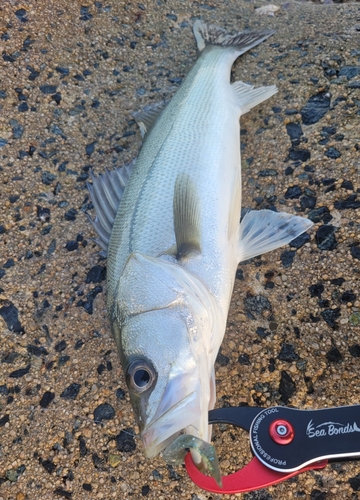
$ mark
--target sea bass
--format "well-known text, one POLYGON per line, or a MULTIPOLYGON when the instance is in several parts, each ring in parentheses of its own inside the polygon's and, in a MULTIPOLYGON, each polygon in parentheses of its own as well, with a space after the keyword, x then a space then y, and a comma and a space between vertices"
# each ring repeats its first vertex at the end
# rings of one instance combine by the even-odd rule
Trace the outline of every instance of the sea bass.
POLYGON ((230 83, 231 66, 239 56, 272 35, 271 31, 244 32, 231 35, 219 27, 195 21, 194 32, 199 52, 198 59, 169 103, 150 107, 134 115, 145 138, 135 164, 92 178, 94 184, 88 186, 97 216, 92 223, 100 238, 96 240, 107 254, 107 304, 110 323, 119 353, 134 410, 147 456, 154 457, 170 445, 181 434, 185 433, 207 442, 212 438, 208 423, 208 410, 213 408, 215 401, 215 380, 214 363, 224 335, 237 265, 242 261, 285 245, 313 225, 309 220, 288 214, 264 210, 247 212, 240 225, 241 199, 240 116, 276 93, 276 86, 256 88, 240 81, 230 83))

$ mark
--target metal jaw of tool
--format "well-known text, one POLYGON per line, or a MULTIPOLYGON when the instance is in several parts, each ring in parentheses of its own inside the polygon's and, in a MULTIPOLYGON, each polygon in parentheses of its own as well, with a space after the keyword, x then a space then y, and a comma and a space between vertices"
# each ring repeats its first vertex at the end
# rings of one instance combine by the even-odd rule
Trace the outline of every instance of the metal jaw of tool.
POLYGON ((306 471, 324 468, 329 460, 337 461, 354 457, 360 457, 360 405, 315 410, 301 410, 282 407, 259 408, 253 407, 232 407, 213 410, 209 412, 209 424, 225 423, 234 425, 249 432, 251 447, 254 457, 246 466, 235 473, 222 477, 222 488, 217 484, 214 479, 201 473, 193 463, 190 452, 185 458, 185 466, 192 481, 202 489, 217 493, 230 494, 252 491, 274 485, 306 471))

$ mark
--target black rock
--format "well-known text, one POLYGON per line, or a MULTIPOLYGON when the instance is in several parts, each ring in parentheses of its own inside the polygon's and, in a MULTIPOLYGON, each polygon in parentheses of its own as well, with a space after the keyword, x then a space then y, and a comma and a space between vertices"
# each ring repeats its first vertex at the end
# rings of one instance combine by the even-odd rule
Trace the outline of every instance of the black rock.
POLYGON ((320 250, 334 250, 337 246, 337 242, 335 234, 337 228, 331 225, 324 225, 319 227, 316 233, 316 239, 317 245, 320 250))
POLYGON ((317 199, 315 196, 314 196, 305 195, 300 198, 300 202, 301 210, 312 209, 315 207, 317 199))
POLYGON ((83 437, 83 436, 80 435, 78 438, 79 444, 79 449, 81 458, 82 457, 87 456, 85 455, 89 452, 88 451, 85 440, 83 437))
POLYGON ((37 216, 40 220, 42 222, 49 222, 51 217, 50 213, 50 209, 46 207, 38 206, 37 207, 37 216))
POLYGON ((337 308, 333 309, 327 309, 321 312, 321 315, 327 324, 331 327, 335 329, 337 326, 336 319, 338 319, 341 315, 340 308, 337 308))
POLYGON ((360 208, 360 200, 356 200, 356 195, 354 194, 355 195, 350 195, 346 200, 336 201, 333 206, 337 209, 341 210, 348 209, 355 209, 360 208))
POLYGON ((83 307, 88 314, 93 314, 93 304, 95 297, 96 299, 97 294, 101 293, 103 289, 101 286, 97 286, 89 292, 87 293, 86 297, 87 301, 81 300, 76 303, 77 307, 83 307))
POLYGON ((272 334, 271 333, 271 332, 266 330, 266 329, 262 327, 258 327, 256 330, 256 334, 260 336, 262 338, 264 338, 272 334))
POLYGON ((327 492, 325 491, 321 491, 317 489, 313 489, 310 496, 310 500, 326 500, 327 494, 327 492))
POLYGON ((300 111, 302 118, 302 120, 305 125, 309 125, 313 124, 317 122, 326 114, 330 107, 331 98, 328 93, 323 91, 309 98, 308 102, 305 105, 300 111))
POLYGON ((123 388, 119 388, 115 391, 115 395, 119 400, 123 400, 124 399, 126 394, 125 390, 121 389, 123 388))
POLYGON ((42 92, 47 95, 55 94, 57 90, 57 86, 56 85, 52 85, 44 84, 46 85, 42 85, 39 87, 41 91, 42 92))
POLYGON ((113 407, 109 404, 108 403, 105 403, 101 404, 95 409, 93 413, 94 417, 94 421, 95 423, 99 423, 103 420, 109 420, 113 419, 115 415, 115 411, 113 407))
POLYGON ((308 161, 310 159, 311 155, 310 151, 305 149, 298 149, 290 148, 289 151, 289 159, 293 161, 297 161, 304 162, 308 161))
POLYGON ((61 352, 65 350, 67 346, 67 344, 65 340, 60 340, 55 346, 55 351, 60 353, 61 352))
POLYGON ((14 371, 9 374, 9 377, 12 378, 20 378, 29 373, 31 365, 29 364, 24 368, 22 368, 14 371))
POLYGON ((285 195, 285 199, 295 199, 299 198, 302 194, 302 192, 301 188, 297 185, 294 186, 290 187, 289 187, 286 192, 285 195))
POLYGON ((89 491, 90 493, 92 490, 92 485, 89 483, 83 483, 82 487, 85 491, 89 491))
POLYGON ((217 363, 221 366, 227 366, 229 364, 230 358, 224 355, 220 352, 219 352, 216 358, 216 363, 217 363))
POLYGON ((280 255, 280 257, 282 264, 285 268, 289 268, 292 264, 296 253, 296 251, 286 250, 280 255))
POLYGON ((266 177, 277 176, 278 174, 278 172, 274 169, 267 169, 259 171, 258 176, 261 177, 266 177))
POLYGON ((43 408, 47 408, 51 402, 52 402, 55 397, 55 393, 48 391, 46 391, 43 395, 39 403, 39 405, 43 408))
POLYGON ((68 399, 72 399, 72 400, 76 399, 81 387, 81 385, 76 383, 73 383, 67 387, 60 395, 61 398, 68 399))
POLYGON ((150 485, 145 485, 143 486, 142 487, 142 492, 141 490, 142 496, 147 496, 148 494, 151 490, 149 486, 150 485))
POLYGON ((303 133, 301 125, 293 122, 286 124, 286 129, 289 136, 292 141, 298 141, 300 140, 303 133))
POLYGON ((347 180, 344 180, 341 186, 341 188, 348 190, 354 190, 354 187, 352 182, 347 180))
MULTIPOLYGON (((360 247, 356 245, 352 245, 354 246, 350 247, 350 250, 352 257, 358 260, 360 260, 360 247)), ((1 313, 1 308, 0 310, 0 315, 1 313)))
POLYGON ((320 283, 319 283, 312 285, 309 288, 309 292, 310 290, 311 297, 316 297, 321 298, 321 295, 324 291, 324 285, 320 283))
POLYGON ((18 107, 18 111, 21 112, 25 112, 29 110, 29 106, 28 106, 27 102, 23 101, 18 107))
POLYGON ((248 295, 244 300, 245 307, 246 307, 248 311, 257 315, 261 315, 264 310, 271 310, 272 308, 271 304, 268 299, 260 295, 256 296, 248 295))
POLYGON ((242 269, 237 269, 236 273, 235 278, 239 280, 244 280, 244 276, 243 271, 242 269))
POLYGON ((135 434, 133 429, 132 428, 128 428, 123 430, 115 437, 118 451, 122 452, 129 453, 135 450, 136 448, 136 443, 134 437, 135 434))
POLYGON ((74 251, 79 248, 77 247, 79 246, 77 241, 75 240, 71 240, 66 243, 65 247, 70 253, 70 251, 74 251))
POLYGON ((106 276, 106 268, 105 266, 95 265, 88 272, 85 281, 85 283, 99 283, 105 280, 106 276))
POLYGON ((241 354, 238 358, 238 360, 239 364, 244 365, 250 365, 251 363, 248 354, 241 354))
POLYGON ((284 343, 281 348, 281 350, 278 356, 278 360, 289 362, 296 361, 300 359, 300 357, 296 354, 294 346, 291 344, 284 343))
POLYGON ((89 12, 89 7, 87 6, 81 6, 80 9, 80 20, 84 21, 88 21, 92 19, 93 15, 89 12))
POLYGON ((287 372, 283 371, 281 373, 281 377, 279 387, 279 392, 281 396, 281 401, 285 404, 287 404, 292 396, 296 391, 296 387, 295 383, 291 377, 287 372))
POLYGON ((95 149, 95 145, 98 143, 95 141, 91 143, 87 145, 86 144, 85 150, 87 155, 90 156, 91 156, 95 149))
POLYGON ((84 341, 81 339, 80 339, 76 341, 74 348, 76 350, 80 349, 84 344, 84 341))
POLYGON ((24 329, 21 324, 18 318, 18 310, 11 301, 4 301, 3 304, 4 304, 0 309, 0 314, 6 323, 8 329, 13 332, 20 334, 24 334, 24 329))
POLYGON ((291 175, 294 171, 295 170, 291 167, 289 166, 285 169, 284 173, 287 177, 287 175, 291 175))
POLYGON ((325 156, 326 156, 332 159, 336 159, 340 157, 341 157, 341 153, 337 149, 333 147, 329 147, 325 152, 325 156))
POLYGON ((349 80, 359 75, 360 75, 360 66, 345 66, 340 69, 338 76, 344 76, 349 80))
POLYGON ((320 222, 321 220, 325 223, 323 224, 328 224, 332 219, 332 217, 327 207, 320 207, 316 209, 314 209, 309 211, 307 215, 310 220, 315 223, 320 222))
POLYGON ((51 185, 56 178, 56 175, 52 173, 47 171, 43 171, 41 175, 41 179, 43 184, 47 185, 51 185))
MULTIPOLYGON (((4 425, 10 421, 9 414, 5 414, 4 416, 0 418, 0 427, 6 426, 4 425)), ((0 484, 1 486, 1 482, 0 484)))
POLYGON ((338 363, 342 361, 342 356, 340 352, 337 348, 334 347, 326 353, 326 358, 327 356, 328 361, 338 363))
POLYGON ((54 491, 55 495, 57 495, 71 500, 72 498, 72 492, 70 492, 61 488, 56 488, 54 491))
POLYGON ((304 244, 310 241, 310 237, 308 233, 304 232, 306 233, 303 233, 294 239, 289 243, 290 246, 295 248, 297 249, 301 248, 304 244))
POLYGON ((69 74, 69 69, 66 67, 57 66, 56 68, 55 66, 55 70, 60 74, 64 76, 68 76, 69 74))
POLYGON ((349 479, 348 481, 351 487, 354 491, 360 491, 360 472, 359 474, 349 479))
POLYGON ((360 357, 360 346, 359 344, 355 344, 349 347, 349 352, 351 356, 356 357, 360 357))
POLYGON ((76 219, 77 214, 77 210, 73 208, 72 208, 68 210, 64 215, 65 220, 70 221, 75 221, 76 219))
POLYGON ((341 296, 340 301, 344 303, 351 303, 355 301, 356 299, 356 294, 351 291, 353 290, 346 290, 341 296))
POLYGON ((9 259, 5 262, 7 263, 4 263, 3 267, 6 269, 10 268, 15 266, 15 263, 13 259, 9 259))
POLYGON ((56 465, 50 460, 44 460, 40 459, 39 461, 40 463, 46 471, 50 474, 51 474, 55 471, 56 467, 56 465))

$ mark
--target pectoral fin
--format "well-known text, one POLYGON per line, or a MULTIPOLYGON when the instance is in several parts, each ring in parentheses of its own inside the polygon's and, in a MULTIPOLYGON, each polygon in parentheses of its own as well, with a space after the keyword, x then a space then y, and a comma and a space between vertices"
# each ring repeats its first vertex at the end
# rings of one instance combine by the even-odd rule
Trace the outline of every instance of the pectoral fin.
POLYGON ((240 225, 239 234, 238 257, 238 262, 246 260, 270 251, 287 244, 312 226, 313 224, 310 220, 298 216, 294 216, 284 212, 278 213, 268 210, 261 210, 257 211, 250 211, 244 217, 240 225))
POLYGON ((136 121, 140 129, 140 131, 143 138, 153 125, 157 119, 161 112, 165 107, 169 101, 168 100, 157 103, 148 105, 141 111, 136 112, 132 115, 136 121))
POLYGON ((262 102, 269 98, 276 93, 277 93, 277 89, 275 85, 271 86, 254 88, 254 86, 245 83, 241 81, 237 81, 232 84, 232 88, 234 92, 242 115, 246 113, 251 109, 262 102))
POLYGON ((174 227, 177 249, 176 259, 180 259, 185 258, 191 254, 201 252, 200 241, 200 207, 196 187, 190 176, 185 174, 179 174, 176 180, 174 191, 173 207, 174 227))

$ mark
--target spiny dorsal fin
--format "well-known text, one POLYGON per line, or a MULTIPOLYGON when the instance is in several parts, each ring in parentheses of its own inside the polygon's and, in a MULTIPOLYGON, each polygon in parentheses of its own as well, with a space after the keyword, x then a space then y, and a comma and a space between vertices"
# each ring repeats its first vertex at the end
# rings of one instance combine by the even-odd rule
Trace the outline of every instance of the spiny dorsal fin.
POLYGON ((91 170, 92 184, 87 183, 90 196, 96 212, 96 216, 93 220, 90 215, 86 214, 89 220, 100 238, 93 239, 103 250, 102 255, 106 256, 107 249, 111 232, 116 214, 119 207, 122 196, 132 171, 135 161, 128 165, 116 169, 112 171, 106 170, 104 174, 100 174, 98 178, 91 170))
POLYGON ((254 47, 275 33, 275 31, 269 30, 249 31, 239 32, 233 35, 229 33, 225 30, 215 25, 207 25, 198 19, 194 24, 193 29, 194 34, 197 44, 198 50, 202 51, 206 45, 216 45, 224 47, 234 47, 238 53, 239 56, 254 47))
POLYGON ((174 227, 177 249, 177 254, 176 256, 178 260, 185 258, 191 254, 200 253, 201 249, 200 243, 201 239, 200 228, 200 207, 196 187, 190 176, 186 174, 179 174, 175 183, 173 205, 174 227))
POLYGON ((155 122, 158 117, 169 101, 170 100, 166 100, 161 102, 148 105, 143 110, 133 113, 133 117, 136 121, 140 129, 142 137, 148 132, 155 122))

